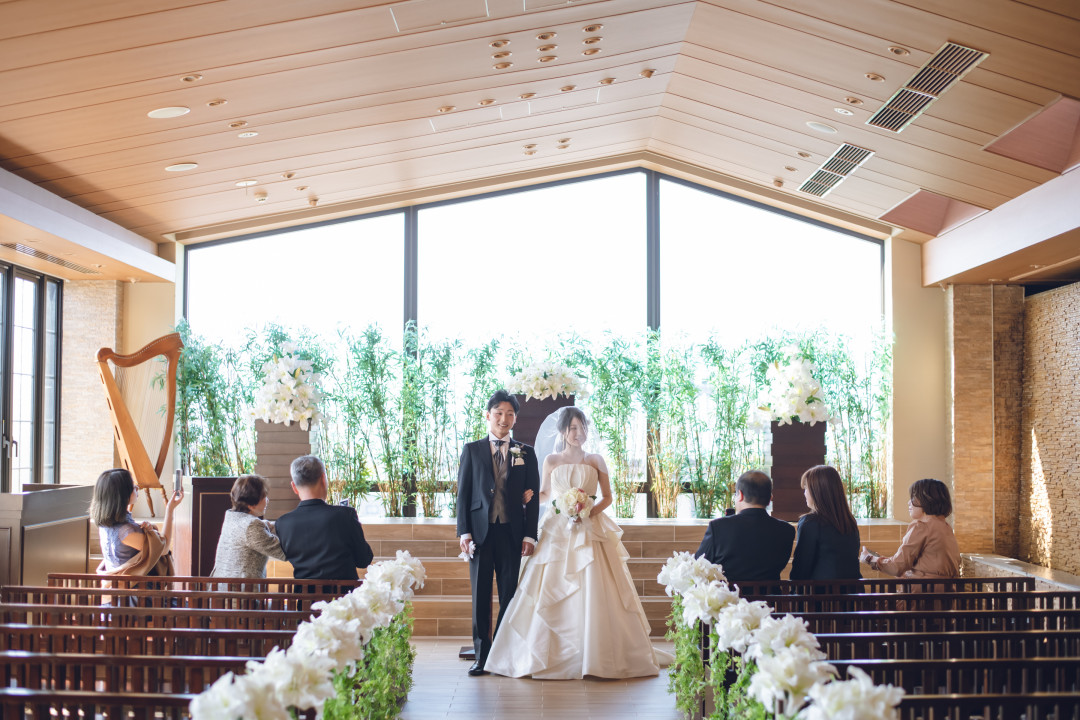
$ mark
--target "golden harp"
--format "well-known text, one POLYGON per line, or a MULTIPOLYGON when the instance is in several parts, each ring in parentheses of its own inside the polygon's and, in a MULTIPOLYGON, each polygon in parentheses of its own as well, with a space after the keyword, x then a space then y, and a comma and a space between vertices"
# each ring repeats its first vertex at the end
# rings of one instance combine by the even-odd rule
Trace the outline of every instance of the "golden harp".
POLYGON ((159 488, 167 503, 168 496, 160 480, 171 444, 175 413, 177 368, 183 343, 178 332, 156 339, 131 355, 120 355, 104 347, 96 353, 99 375, 104 386, 113 424, 115 439, 122 466, 130 471, 138 488, 145 491, 151 515, 155 515, 150 489, 159 488))

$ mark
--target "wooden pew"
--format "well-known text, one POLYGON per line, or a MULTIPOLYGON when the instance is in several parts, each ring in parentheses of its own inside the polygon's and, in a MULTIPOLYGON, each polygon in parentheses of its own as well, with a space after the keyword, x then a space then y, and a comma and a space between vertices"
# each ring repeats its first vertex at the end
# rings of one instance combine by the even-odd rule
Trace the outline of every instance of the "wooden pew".
POLYGON ((948 694, 942 695, 906 695, 900 705, 900 720, 965 720, 974 719, 1011 720, 1023 718, 1027 720, 1080 720, 1080 693, 1050 693, 979 695, 948 694))
POLYGON ((825 594, 809 595, 767 595, 755 596, 748 599, 766 601, 777 613, 840 612, 883 611, 906 612, 929 610, 1007 610, 1030 609, 1080 609, 1080 592, 1064 591, 1003 591, 991 593, 966 592, 902 593, 825 594))
POLYGON ((263 610, 244 612, 221 609, 110 607, 75 605, 35 604, 0 604, 0 623, 64 626, 72 625, 112 627, 136 627, 277 630, 295 631, 298 626, 313 617, 310 611, 263 610))
POLYGON ((228 656, 209 657, 71 653, 44 653, 20 651, 0 651, 0 677, 3 687, 13 686, 35 690, 64 690, 135 693, 198 694, 227 672, 242 673, 249 658, 228 656))
POLYGON ((19 650, 44 653, 87 653, 171 656, 240 656, 254 658, 264 657, 275 647, 288 648, 294 634, 292 630, 247 630, 179 628, 118 628, 114 627, 29 625, 10 623, 0 625, 0 650, 19 650))
POLYGON ((798 613, 813 633, 919 632, 928 633, 959 631, 992 630, 996 631, 1017 630, 1063 630, 1080 628, 1080 609, 1023 609, 1019 610, 923 610, 916 612, 873 611, 824 613, 798 613))
POLYGON ((909 694, 1022 694, 1042 692, 1080 692, 1080 657, 1066 658, 1010 658, 978 659, 901 660, 891 659, 842 661, 833 663, 843 679, 848 677, 848 668, 855 667, 867 673, 876 684, 890 684, 902 688, 909 694))
POLYGON ((1080 630, 1022 630, 1001 632, 993 631, 950 632, 928 634, 923 632, 895 633, 827 633, 815 634, 820 646, 830 661, 840 661, 870 659, 913 659, 917 660, 979 658, 1080 658, 1080 630))
POLYGON ((23 688, 0 688, 0 708, 4 720, 41 720, 55 716, 96 718, 105 716, 110 719, 137 720, 180 720, 189 717, 188 708, 194 696, 187 694, 158 694, 108 693, 89 691, 34 690, 23 688))
POLYGON ((84 588, 126 587, 134 589, 160 585, 178 590, 191 591, 273 592, 278 593, 314 592, 343 595, 361 585, 363 580, 332 580, 328 581, 296 580, 292 578, 213 578, 202 576, 171 576, 167 578, 136 576, 120 576, 112 577, 82 573, 49 573, 47 583, 49 587, 84 588))
POLYGON ((321 586, 312 592, 257 592, 190 590, 165 588, 147 589, 85 587, 74 588, 39 586, 3 586, 0 590, 0 604, 45 604, 95 606, 118 606, 215 609, 254 611, 260 610, 309 611, 314 602, 335 600, 339 594, 321 592, 321 586))
POLYGON ((993 577, 989 578, 958 578, 949 580, 901 578, 867 578, 856 580, 805 580, 747 581, 735 583, 741 596, 751 599, 764 595, 800 595, 857 593, 861 594, 891 592, 896 593, 931 592, 978 592, 982 593, 1036 591, 1035 578, 1025 577, 993 577))

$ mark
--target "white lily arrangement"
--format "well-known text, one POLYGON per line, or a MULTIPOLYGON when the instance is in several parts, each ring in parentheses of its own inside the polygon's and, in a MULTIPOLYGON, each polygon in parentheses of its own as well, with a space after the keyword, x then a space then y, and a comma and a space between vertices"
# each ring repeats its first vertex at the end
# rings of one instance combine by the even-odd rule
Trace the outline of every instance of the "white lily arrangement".
POLYGON ((538 399, 554 398, 563 395, 569 397, 573 395, 585 395, 585 381, 567 366, 555 363, 535 363, 525 368, 511 379, 507 386, 509 392, 523 395, 527 398, 538 399))
POLYGON ((766 378, 769 384, 769 392, 766 398, 766 405, 759 409, 767 414, 769 420, 774 420, 783 425, 796 421, 812 425, 830 420, 831 416, 821 397, 821 386, 813 375, 817 368, 814 364, 802 357, 790 357, 784 362, 776 361, 770 364, 766 372, 766 378))
POLYGON ((288 650, 276 648, 262 661, 248 661, 246 674, 227 673, 192 701, 190 708, 193 720, 239 720, 244 717, 262 720, 292 720, 291 708, 297 710, 314 709, 321 715, 324 703, 336 694, 332 678, 335 671, 355 672, 356 664, 364 658, 364 647, 376 628, 388 626, 411 598, 415 589, 423 587, 426 573, 423 565, 406 551, 398 551, 395 559, 370 565, 363 584, 348 594, 329 602, 318 602, 311 606, 321 614, 299 626, 288 650))
POLYGON ((665 586, 668 596, 676 596, 682 610, 674 619, 677 631, 696 628, 700 620, 715 636, 713 662, 732 662, 718 656, 728 653, 738 653, 740 672, 751 673, 746 695, 760 703, 772 717, 797 718, 801 720, 898 720, 898 708, 905 691, 890 685, 876 686, 866 674, 854 669, 851 680, 838 681, 835 667, 825 661, 817 639, 808 629, 805 620, 791 615, 773 619, 771 606, 762 601, 751 602, 738 597, 738 587, 728 587, 720 566, 686 553, 675 553, 660 571, 657 581, 665 586))
POLYGON ((256 395, 253 416, 268 422, 289 425, 294 422, 298 423, 302 430, 308 430, 311 424, 323 418, 317 407, 323 396, 317 387, 322 375, 313 371, 313 363, 298 356, 295 346, 290 343, 283 343, 281 347, 283 355, 265 363, 262 369, 264 374, 263 384, 256 395))

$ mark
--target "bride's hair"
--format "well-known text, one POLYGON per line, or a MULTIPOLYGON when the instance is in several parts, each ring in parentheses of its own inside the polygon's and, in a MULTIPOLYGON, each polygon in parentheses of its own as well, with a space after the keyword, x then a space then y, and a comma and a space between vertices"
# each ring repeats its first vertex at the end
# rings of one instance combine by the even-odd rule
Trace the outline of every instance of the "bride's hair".
POLYGON ((582 427, 583 431, 587 434, 589 429, 589 422, 583 411, 574 406, 568 406, 563 408, 556 425, 559 436, 556 443, 555 451, 560 452, 566 448, 565 436, 569 430, 574 419, 578 419, 582 427))

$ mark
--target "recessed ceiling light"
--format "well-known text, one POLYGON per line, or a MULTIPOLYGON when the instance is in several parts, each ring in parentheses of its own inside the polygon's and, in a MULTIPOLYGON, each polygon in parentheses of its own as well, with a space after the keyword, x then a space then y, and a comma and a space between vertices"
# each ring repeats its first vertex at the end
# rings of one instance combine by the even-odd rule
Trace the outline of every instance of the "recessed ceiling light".
POLYGON ((555 50, 558 46, 555 44, 546 44, 538 47, 537 50, 539 52, 550 52, 555 50))
POLYGON ((532 92, 527 92, 519 95, 519 99, 526 100, 530 99, 535 97, 536 93, 532 92))
POLYGON ((208 107, 218 107, 227 104, 227 100, 219 98, 212 100, 207 103, 208 107))
POLYGON ((255 201, 261 203, 266 202, 268 198, 268 194, 264 191, 260 191, 255 193, 254 197, 255 201))
POLYGON ((298 191, 302 192, 308 190, 309 186, 305 185, 300 185, 295 188, 296 191, 298 191))
POLYGON ((863 100, 853 96, 849 96, 844 98, 845 102, 851 105, 857 106, 864 105, 863 100))
POLYGON ((640 72, 640 76, 644 78, 651 78, 655 74, 655 70, 651 69, 645 69, 640 72))
POLYGON ((797 168, 793 166, 785 166, 785 170, 789 172, 796 172, 797 168))
POLYGON ((504 47, 510 44, 510 40, 506 39, 498 39, 490 43, 490 47, 496 49, 504 47))
POLYGON ((586 56, 590 56, 595 55, 601 52, 601 48, 591 48, 584 50, 582 54, 586 56))
POLYGON ((866 73, 865 78, 875 82, 885 82, 885 77, 879 74, 875 73, 866 73))
POLYGON ((567 149, 571 146, 568 144, 560 144, 556 146, 559 150, 563 149, 567 149))
POLYGON ((165 170, 169 172, 180 172, 195 169, 198 167, 197 163, 191 162, 184 162, 175 164, 165 167, 165 170))
POLYGON ((104 266, 103 264, 99 263, 93 263, 92 262, 91 267, 98 268, 103 268, 104 266))
POLYGON ((282 174, 282 178, 289 180, 293 179, 295 176, 295 172, 289 171, 287 171, 282 174))
POLYGON ((603 24, 597 23, 588 25, 582 28, 582 31, 588 33, 593 33, 597 32, 603 28, 603 24))
POLYGON ((155 109, 148 112, 147 116, 154 119, 169 119, 179 117, 188 114, 191 108, 180 106, 173 106, 155 109))
POLYGON ((560 88, 561 93, 562 92, 567 92, 572 91, 577 87, 574 85, 568 85, 560 88))
POLYGON ((845 116, 853 116, 854 114, 853 112, 845 108, 837 107, 833 109, 835 113, 845 116))
POLYGON ((488 106, 495 103, 495 99, 482 99, 477 103, 481 106, 488 106))
POLYGON ((803 151, 798 151, 797 155, 802 158, 807 159, 811 157, 811 153, 803 151))
POLYGON ((494 65, 493 68, 497 70, 501 70, 511 68, 513 63, 509 62, 501 62, 494 65))
POLYGON ((544 41, 548 41, 554 39, 558 34, 554 31, 549 31, 538 34, 536 37, 537 40, 544 41))
POLYGON ((523 146, 524 150, 528 150, 534 149, 538 146, 534 143, 530 143, 523 146))
POLYGON ((257 180, 253 179, 249 179, 245 180, 242 180, 235 183, 236 187, 249 187, 257 184, 257 180))
POLYGON ((509 51, 500 51, 502 52, 497 52, 492 55, 493 60, 502 60, 512 56, 512 53, 509 51))
POLYGON ((525 150, 524 153, 525 155, 530 156, 535 155, 537 151, 535 150, 525 150))
POLYGON ((822 133, 833 134, 837 133, 837 129, 829 125, 820 122, 810 121, 805 124, 811 129, 822 133))
POLYGON ((229 123, 229 127, 233 129, 244 127, 249 123, 243 120, 233 121, 233 122, 229 123))
POLYGON ((910 53, 907 49, 897 46, 889 46, 888 51, 897 56, 901 57, 909 55, 910 53))
POLYGON ((602 85, 609 85, 614 83, 615 82, 615 78, 607 77, 609 78, 603 78, 598 82, 602 85))
POLYGON ((181 78, 183 82, 195 82, 200 80, 204 77, 200 74, 196 73, 192 73, 181 78))
POLYGON ((446 113, 454 111, 457 106, 447 105, 446 106, 442 106, 438 108, 438 113, 446 113))
POLYGON ((590 45, 598 43, 603 39, 599 36, 591 36, 583 40, 583 44, 590 45))
POLYGON ((565 144, 570 143, 571 139, 572 138, 563 138, 556 141, 561 144, 565 144))
POLYGON ((557 57, 552 55, 548 55, 546 56, 542 56, 538 58, 538 62, 543 63, 548 63, 557 60, 557 57))
POLYGON ((246 131, 238 134, 238 137, 245 139, 256 137, 260 133, 253 131, 246 131))

